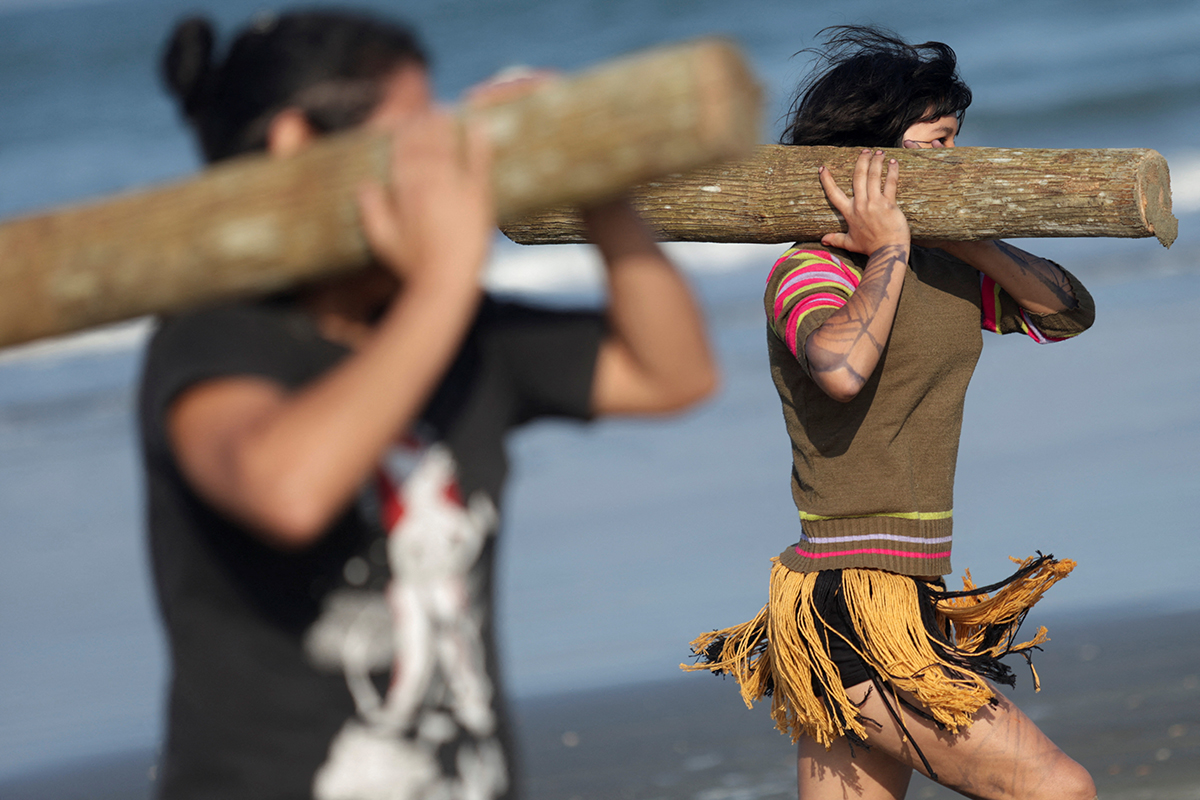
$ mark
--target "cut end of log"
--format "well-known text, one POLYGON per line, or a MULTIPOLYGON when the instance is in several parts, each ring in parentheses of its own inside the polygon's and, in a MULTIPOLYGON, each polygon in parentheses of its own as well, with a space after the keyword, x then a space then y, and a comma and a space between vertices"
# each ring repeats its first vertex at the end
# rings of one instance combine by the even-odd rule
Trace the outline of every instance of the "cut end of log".
POLYGON ((564 244, 581 244, 588 243, 581 214, 578 208, 571 206, 558 206, 530 213, 513 219, 501 221, 500 229, 503 234, 516 244, 525 245, 564 244))
POLYGON ((1169 248, 1178 235, 1178 220, 1173 214, 1169 170, 1166 158, 1154 150, 1149 150, 1138 171, 1138 188, 1145 221, 1148 230, 1155 235, 1162 245, 1169 248))
POLYGON ((495 149, 495 193, 500 220, 505 223, 544 207, 602 202, 621 195, 631 185, 750 154, 760 130, 762 91, 743 56, 732 43, 715 37, 667 46, 628 56, 573 78, 551 82, 512 102, 482 109, 495 149))

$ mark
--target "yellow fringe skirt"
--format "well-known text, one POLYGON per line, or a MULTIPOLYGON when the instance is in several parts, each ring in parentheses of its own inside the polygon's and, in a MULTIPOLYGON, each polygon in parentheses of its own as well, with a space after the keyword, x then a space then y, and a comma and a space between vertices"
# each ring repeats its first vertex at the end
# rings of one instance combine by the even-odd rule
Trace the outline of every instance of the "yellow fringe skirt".
POLYGON ((847 695, 837 667, 829 655, 829 638, 837 636, 859 656, 877 688, 899 702, 898 690, 914 695, 920 707, 915 709, 952 733, 969 724, 977 710, 996 699, 987 679, 1013 685, 1012 671, 998 659, 1016 653, 1029 659, 1030 652, 1048 639, 1044 626, 1028 641, 1016 643, 1020 623, 1046 590, 1074 568, 1074 562, 1041 555, 1021 562, 1017 572, 1001 583, 975 588, 967 571, 962 592, 947 592, 941 585, 876 569, 851 569, 796 573, 773 559, 769 602, 751 622, 700 636, 690 644, 699 663, 680 665, 686 670, 706 670, 735 677, 747 706, 770 695, 775 726, 795 741, 806 735, 830 748, 834 740, 845 735, 853 742, 864 743, 868 734, 858 707, 847 695), (831 623, 821 615, 820 608, 835 609, 842 619, 831 623))

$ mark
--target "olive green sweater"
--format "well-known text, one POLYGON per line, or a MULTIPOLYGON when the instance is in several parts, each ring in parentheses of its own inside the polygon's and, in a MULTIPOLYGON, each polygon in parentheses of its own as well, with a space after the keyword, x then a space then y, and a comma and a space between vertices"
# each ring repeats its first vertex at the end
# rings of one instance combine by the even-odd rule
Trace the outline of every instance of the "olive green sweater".
POLYGON ((798 572, 866 566, 920 577, 950 573, 954 473, 966 390, 982 347, 982 328, 1001 333, 1024 332, 1039 342, 1056 341, 1082 333, 1094 320, 1094 301, 1081 284, 1067 273, 1079 305, 1061 313, 1040 316, 1024 310, 989 278, 942 251, 913 247, 893 327, 877 367, 857 396, 847 404, 833 400, 811 379, 803 343, 857 289, 867 257, 813 244, 795 246, 774 264, 765 293, 771 370, 793 448, 792 493, 801 517, 801 539, 781 553, 782 564, 798 572))

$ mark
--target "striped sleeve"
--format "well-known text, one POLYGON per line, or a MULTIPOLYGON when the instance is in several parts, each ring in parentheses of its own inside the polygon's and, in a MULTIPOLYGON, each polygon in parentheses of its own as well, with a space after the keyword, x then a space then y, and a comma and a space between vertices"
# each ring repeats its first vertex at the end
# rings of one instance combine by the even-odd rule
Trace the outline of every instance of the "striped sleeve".
POLYGON ((775 262, 768 280, 765 299, 771 328, 803 366, 807 367, 803 346, 808 336, 835 311, 844 306, 859 284, 862 275, 857 267, 827 250, 804 247, 793 247, 775 262))
POLYGON ((1017 302, 990 277, 980 274, 982 326, 984 330, 1002 334, 1023 333, 1040 344, 1062 341, 1080 334, 1093 324, 1095 312, 1094 302, 1090 294, 1072 274, 1064 270, 1078 303, 1075 308, 1052 314, 1036 314, 1019 306, 1017 302))

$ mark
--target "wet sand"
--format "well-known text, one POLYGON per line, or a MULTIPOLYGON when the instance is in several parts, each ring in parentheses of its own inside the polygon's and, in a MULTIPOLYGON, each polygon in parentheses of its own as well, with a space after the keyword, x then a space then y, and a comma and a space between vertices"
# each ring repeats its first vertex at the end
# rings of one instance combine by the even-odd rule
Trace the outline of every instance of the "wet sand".
MULTIPOLYGON (((530 800, 751 800, 795 797, 793 748, 773 729, 765 707, 745 709, 732 682, 694 673, 668 681, 517 701, 515 711, 523 763, 524 796, 530 800)), ((1089 614, 1046 621, 1053 641, 1034 659, 1044 686, 1040 694, 1033 693, 1027 668, 1018 666, 1018 687, 1009 693, 1065 751, 1090 770, 1105 800, 1200 800, 1200 611, 1152 614, 1089 614)), ((149 797, 154 756, 148 753, 130 753, 0 785, 0 798, 7 800, 131 800, 149 797)), ((907 797, 917 800, 959 796, 916 775, 907 797)))
MULTIPOLYGON (((532 800, 597 800, 601 798, 723 800, 795 797, 793 750, 787 740, 773 730, 765 708, 745 709, 732 682, 693 674, 679 681, 560 699, 543 698, 520 707, 528 796, 532 800)), ((1147 617, 1092 614, 1067 620, 1048 620, 1052 641, 1034 660, 1044 688, 1035 695, 1027 668, 1016 662, 1017 688, 1007 692, 1064 750, 1092 772, 1102 799, 1177 800, 1200 798, 1200 610, 1147 617)), ((920 800, 960 796, 916 775, 907 796, 920 800)))

